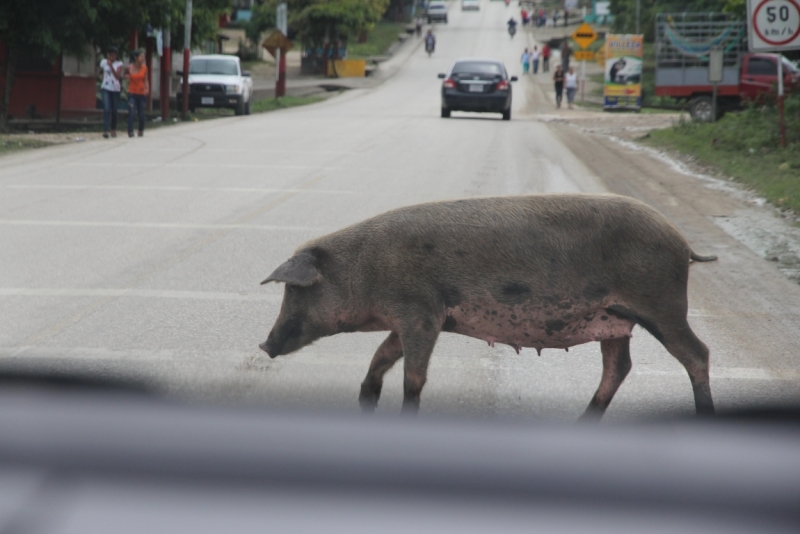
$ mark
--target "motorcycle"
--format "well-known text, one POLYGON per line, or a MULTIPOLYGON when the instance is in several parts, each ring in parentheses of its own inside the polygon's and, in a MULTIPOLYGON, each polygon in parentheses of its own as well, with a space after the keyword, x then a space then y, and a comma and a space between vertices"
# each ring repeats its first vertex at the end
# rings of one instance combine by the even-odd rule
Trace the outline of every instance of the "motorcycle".
POLYGON ((435 47, 435 43, 428 41, 430 42, 426 42, 425 49, 428 54, 429 58, 431 56, 434 51, 435 47))
POLYGON ((508 28, 508 32, 512 40, 516 33, 516 26, 514 25, 510 25, 508 28))

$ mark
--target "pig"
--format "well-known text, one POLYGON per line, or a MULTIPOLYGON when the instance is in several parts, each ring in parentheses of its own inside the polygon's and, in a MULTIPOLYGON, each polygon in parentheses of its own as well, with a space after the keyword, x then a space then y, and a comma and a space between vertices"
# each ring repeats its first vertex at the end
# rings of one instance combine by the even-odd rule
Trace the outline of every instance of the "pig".
POLYGON ((629 345, 633 327, 638 324, 656 338, 685 368, 691 381, 697 415, 715 413, 709 382, 709 349, 693 332, 687 320, 687 288, 690 262, 714 261, 716 256, 697 256, 675 226, 662 214, 637 200, 617 195, 548 194, 481 198, 426 203, 393 210, 306 243, 262 282, 285 282, 281 311, 266 341, 258 346, 273 358, 296 351, 322 337, 345 332, 389 331, 374 355, 359 394, 361 409, 371 413, 377 406, 385 373, 404 357, 404 412, 417 413, 431 355, 441 331, 512 346, 518 353, 522 348, 563 349, 589 342, 600 342, 603 367, 600 384, 582 417, 597 420, 602 416, 631 368, 629 345))

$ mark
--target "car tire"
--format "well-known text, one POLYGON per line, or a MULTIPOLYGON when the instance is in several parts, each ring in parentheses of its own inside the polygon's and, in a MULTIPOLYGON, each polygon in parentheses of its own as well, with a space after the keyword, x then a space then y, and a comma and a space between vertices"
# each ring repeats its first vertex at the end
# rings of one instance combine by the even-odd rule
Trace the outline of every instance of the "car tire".
POLYGON ((251 95, 246 104, 244 112, 245 115, 251 115, 251 111, 252 111, 251 107, 252 95, 251 95))
MULTIPOLYGON (((693 120, 700 122, 713 122, 713 103, 711 97, 705 96, 700 96, 692 99, 689 104, 689 111, 693 120)), ((717 114, 719 117, 719 112, 717 114)))
POLYGON ((510 108, 502 112, 502 119, 506 121, 512 120, 511 119, 511 110, 510 108))
POLYGON ((234 109, 235 113, 236 116, 240 116, 244 114, 245 112, 245 104, 243 100, 238 103, 234 109))
POLYGON ((451 115, 451 109, 441 108, 441 117, 444 118, 449 118, 451 115))
POLYGON ((432 19, 430 17, 427 19, 427 23, 430 25, 432 23, 432 19))
MULTIPOLYGON (((444 23, 447 24, 448 22, 448 20, 445 16, 444 23)), ((777 67, 776 68, 777 70, 777 67)))

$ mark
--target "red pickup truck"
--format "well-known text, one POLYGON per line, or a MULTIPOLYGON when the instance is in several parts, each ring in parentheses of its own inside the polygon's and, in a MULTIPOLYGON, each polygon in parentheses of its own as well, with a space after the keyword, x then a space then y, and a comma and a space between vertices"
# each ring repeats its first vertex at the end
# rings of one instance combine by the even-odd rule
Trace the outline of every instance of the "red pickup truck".
MULTIPOLYGON (((695 120, 708 121, 712 119, 712 99, 713 87, 708 80, 708 47, 714 45, 724 47, 723 81, 717 85, 717 118, 726 111, 738 109, 744 101, 756 101, 770 94, 774 94, 778 79, 777 56, 773 54, 745 53, 743 37, 745 33, 744 23, 732 20, 712 20, 706 14, 691 21, 685 13, 680 20, 677 15, 658 14, 657 21, 656 44, 656 73, 655 94, 688 101, 690 113, 695 120)), ((785 93, 800 88, 800 69, 783 57, 782 66, 785 93)))

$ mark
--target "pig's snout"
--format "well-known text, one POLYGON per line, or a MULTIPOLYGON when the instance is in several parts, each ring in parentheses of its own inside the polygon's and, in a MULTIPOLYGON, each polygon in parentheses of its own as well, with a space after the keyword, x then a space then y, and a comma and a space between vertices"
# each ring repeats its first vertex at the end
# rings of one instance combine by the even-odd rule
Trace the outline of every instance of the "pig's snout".
POLYGON ((280 348, 276 346, 273 333, 270 333, 267 340, 259 345, 259 348, 268 354, 273 359, 280 354, 280 348))

